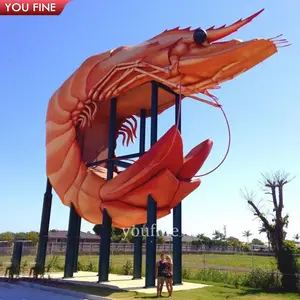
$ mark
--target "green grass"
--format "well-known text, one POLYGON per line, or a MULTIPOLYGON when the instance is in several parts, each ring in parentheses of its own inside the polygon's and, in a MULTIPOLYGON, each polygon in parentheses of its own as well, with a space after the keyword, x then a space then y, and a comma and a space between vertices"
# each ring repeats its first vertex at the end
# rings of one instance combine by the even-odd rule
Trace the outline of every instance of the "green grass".
MULTIPOLYGON (((187 268, 193 270, 198 270, 203 268, 226 269, 229 271, 244 272, 252 268, 252 264, 256 268, 261 267, 265 269, 275 269, 275 259, 272 257, 258 256, 244 255, 232 255, 210 254, 203 255, 203 254, 196 255, 195 253, 190 255, 183 255, 183 268, 187 268)), ((133 260, 133 255, 111 255, 111 260, 112 266, 116 269, 121 269, 124 263, 128 260, 133 260)), ((86 265, 91 263, 97 266, 98 264, 98 256, 80 256, 79 259, 80 262, 86 265)), ((63 270, 65 256, 58 256, 58 260, 55 267, 51 271, 59 271, 63 270)), ((31 265, 33 265, 35 261, 35 256, 26 256, 22 258, 22 262, 27 261, 31 265)), ((7 265, 10 261, 11 257, 7 256, 3 257, 0 257, 0 264, 7 265)), ((47 256, 47 261, 51 260, 51 256, 47 256)), ((143 263, 143 267, 146 265, 143 263)))
POLYGON ((213 266, 214 267, 223 266, 241 268, 252 268, 252 263, 256 267, 263 267, 268 269, 272 269, 275 265, 275 261, 274 257, 261 256, 241 255, 236 255, 206 254, 205 257, 202 253, 201 255, 183 255, 183 262, 186 267, 196 267, 203 266, 205 261, 207 267, 213 266))
MULTIPOLYGON (((261 300, 286 299, 300 299, 299 295, 296 297, 293 295, 266 294, 249 288, 262 288, 266 290, 271 290, 275 287, 279 287, 277 279, 274 281, 269 270, 276 269, 274 257, 253 256, 243 255, 229 255, 211 254, 205 255, 205 262, 206 270, 204 270, 204 255, 197 255, 183 255, 183 279, 186 281, 206 283, 211 282, 214 287, 175 293, 173 299, 213 299, 257 299, 261 300), (230 284, 236 288, 220 286, 220 284, 230 284), (255 269, 251 271, 253 263, 255 269), (223 270, 225 266, 229 270, 223 270), (237 268, 245 268, 243 271, 237 268), (219 268, 224 271, 218 271, 219 268)), ((68 286, 68 288, 88 293, 92 293, 110 297, 114 299, 144 299, 153 297, 126 292, 115 292, 99 288, 79 286, 68 286)), ((111 255, 111 273, 123 274, 123 265, 129 260, 133 259, 133 255, 111 255)), ((79 256, 79 263, 83 271, 97 271, 98 263, 98 256, 79 256)), ((64 268, 65 256, 57 256, 57 260, 49 272, 62 272, 64 268)), ((22 260, 22 264, 27 263, 26 269, 21 272, 25 273, 29 271, 34 264, 35 260, 35 256, 25 256, 22 260)), ((9 265, 10 257, 0 257, 0 275, 5 269, 3 268, 9 265)), ((53 256, 47 256, 46 267, 51 260, 53 256)), ((145 261, 143 264, 143 277, 145 274, 145 261)))
MULTIPOLYGON (((186 291, 179 291, 173 293, 172 299, 179 300, 185 299, 186 300, 219 300, 224 299, 239 300, 262 300, 299 299, 299 294, 289 294, 267 293, 261 292, 260 290, 240 288, 241 289, 237 289, 230 286, 226 286, 214 285, 216 286, 201 288, 203 289, 197 289, 186 291)), ((61 287, 71 290, 83 293, 91 294, 118 300, 148 299, 155 298, 155 294, 144 294, 133 292, 116 292, 112 290, 104 288, 94 287, 89 287, 77 285, 68 285, 61 287)), ((164 291, 163 296, 165 297, 168 295, 164 291)))
MULTIPOLYGON (((273 273, 276 268, 274 257, 253 256, 245 255, 229 255, 211 254, 205 255, 205 264, 204 261, 204 255, 197 255, 183 255, 183 271, 182 275, 184 280, 209 281, 235 285, 256 288, 272 289, 274 287, 279 287, 281 283, 280 277, 277 273, 273 273)), ((132 265, 132 255, 111 255, 110 273, 119 274, 131 274, 124 271, 124 265, 132 265)), ((57 272, 63 272, 65 256, 47 256, 45 271, 46 273, 57 272), (55 260, 51 262, 54 257, 55 260)), ((78 262, 78 271, 91 271, 96 272, 98 268, 98 256, 80 256, 78 262)), ((28 274, 30 270, 34 265, 35 256, 27 256, 22 259, 21 270, 21 274, 28 274)), ((6 271, 4 267, 8 266, 10 257, 5 257, 0 263, 0 274, 6 271)), ((145 276, 145 261, 143 264, 142 275, 145 276)))
MULTIPOLYGON (((204 255, 194 255, 183 255, 183 268, 193 269, 212 268, 218 269, 219 268, 224 269, 228 268, 230 272, 234 268, 238 269, 235 271, 242 271, 237 268, 252 269, 252 257, 248 255, 229 255, 211 254, 205 255, 205 263, 204 260, 204 255)), ((253 264, 255 268, 260 267, 267 269, 271 269, 275 267, 275 260, 273 257, 253 256, 253 264)), ((112 255, 111 260, 113 267, 119 270, 127 260, 133 260, 133 255, 112 255)), ((78 259, 84 264, 88 264, 90 261, 96 265, 98 264, 98 256, 82 256, 78 259)), ((59 257, 59 263, 64 264, 64 257, 59 257)), ((145 260, 143 266, 143 272, 145 265, 145 260)), ((156 257, 159 259, 159 256, 156 257)))

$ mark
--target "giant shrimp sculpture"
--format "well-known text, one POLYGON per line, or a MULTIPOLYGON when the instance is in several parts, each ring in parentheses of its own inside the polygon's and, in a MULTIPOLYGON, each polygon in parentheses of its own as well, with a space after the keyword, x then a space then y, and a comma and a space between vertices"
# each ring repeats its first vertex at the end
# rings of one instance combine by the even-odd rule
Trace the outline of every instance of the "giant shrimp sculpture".
MULTIPOLYGON (((194 95, 200 93, 209 97, 213 97, 208 91, 248 70, 277 52, 276 44, 286 41, 275 39, 255 39, 243 42, 239 40, 219 41, 245 25, 262 12, 262 10, 247 18, 236 22, 229 26, 214 27, 204 30, 200 28, 193 30, 189 28, 168 30, 136 46, 123 46, 88 58, 66 81, 53 95, 48 106, 46 122, 46 135, 47 175, 53 187, 63 203, 69 207, 72 202, 78 214, 91 223, 102 223, 102 212, 105 208, 112 219, 113 227, 126 228, 133 225, 145 223, 147 216, 147 197, 150 193, 157 203, 157 218, 168 215, 175 206, 200 185, 200 180, 193 179, 210 153, 212 141, 206 140, 193 149, 187 156, 183 156, 182 138, 176 126, 171 127, 163 137, 147 152, 123 172, 114 172, 113 179, 106 181, 106 163, 94 168, 87 167, 86 162, 98 161, 107 159, 108 150, 109 117, 111 97, 118 97, 116 140, 120 134, 127 145, 136 135, 137 120, 135 116, 139 117, 141 109, 145 109, 148 117, 151 104, 149 82, 154 80, 162 83, 180 95, 208 103, 211 103, 194 95)), ((174 97, 161 90, 159 94, 158 112, 160 113, 174 105, 174 97)))

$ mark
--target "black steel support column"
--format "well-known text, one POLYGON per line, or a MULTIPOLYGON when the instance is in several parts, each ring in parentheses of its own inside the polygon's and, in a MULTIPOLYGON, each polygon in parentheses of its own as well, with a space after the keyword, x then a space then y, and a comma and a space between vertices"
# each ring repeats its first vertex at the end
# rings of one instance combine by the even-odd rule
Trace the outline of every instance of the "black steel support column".
MULTIPOLYGON (((76 224, 72 225, 74 226, 75 236, 74 253, 73 272, 78 272, 78 263, 79 247, 80 241, 81 221, 81 217, 78 215, 77 217, 76 224)), ((82 155, 83 151, 84 143, 84 136, 82 133, 82 132, 78 126, 76 130, 76 138, 80 147, 81 153, 81 159, 83 159, 82 155)))
MULTIPOLYGON (((137 230, 134 244, 134 262, 133 275, 133 279, 138 279, 142 278, 142 255, 143 237, 142 232, 143 228, 143 224, 140 224, 135 226, 136 230, 137 230)), ((140 155, 143 155, 145 151, 145 147, 146 125, 146 111, 142 109, 140 113, 140 136, 139 151, 140 155)))
POLYGON ((110 249, 111 236, 112 228, 112 221, 109 215, 108 214, 106 209, 104 209, 103 212, 103 218, 101 232, 100 250, 99 269, 98 278, 98 282, 104 282, 108 281, 109 271, 110 249))
POLYGON ((139 150, 140 156, 144 154, 145 152, 145 148, 146 130, 146 112, 143 108, 140 113, 140 135, 139 150))
POLYGON ((79 249, 80 241, 81 223, 81 218, 79 215, 78 217, 76 229, 76 242, 74 246, 75 248, 74 262, 73 266, 73 270, 74 272, 78 272, 78 261, 79 249))
MULTIPOLYGON (((147 227, 146 250, 146 271, 145 286, 146 288, 155 286, 155 274, 156 252, 156 244, 157 208, 157 204, 150 194, 148 197, 147 214, 147 227)), ((157 142, 158 104, 158 86, 156 82, 152 82, 151 99, 151 147, 157 142)))
POLYGON ((180 95, 176 94, 175 99, 175 123, 177 126, 180 133, 181 131, 181 110, 182 112, 181 106, 181 102, 180 95))
POLYGON ((52 202, 52 186, 48 178, 47 181, 46 190, 45 192, 43 202, 42 215, 40 227, 39 240, 37 253, 36 264, 43 273, 45 266, 45 264, 48 238, 49 226, 51 210, 52 202))
POLYGON ((79 216, 76 211, 74 206, 71 202, 70 208, 69 221, 67 239, 67 244, 65 260, 64 273, 64 278, 69 278, 73 277, 76 252, 76 247, 78 236, 77 238, 78 232, 79 216))
POLYGON ((22 257, 23 243, 22 241, 15 241, 14 244, 13 249, 13 253, 11 263, 11 270, 13 270, 12 274, 15 275, 19 276, 20 274, 21 261, 22 257))
POLYGON ((155 286, 155 276, 156 254, 156 238, 157 234, 156 221, 157 204, 150 194, 148 197, 147 214, 147 228, 146 251, 146 271, 145 286, 146 288, 155 286))
POLYGON ((135 234, 136 234, 134 241, 134 256, 133 275, 133 279, 141 279, 142 277, 142 249, 143 237, 142 233, 143 229, 143 224, 141 224, 135 226, 136 230, 135 234))
MULTIPOLYGON (((103 282, 108 281, 110 255, 111 232, 112 230, 111 226, 112 221, 106 210, 104 208, 103 213, 103 217, 101 233, 100 250, 100 255, 98 273, 98 281, 103 282)), ((116 134, 116 126, 117 104, 117 98, 112 98, 110 104, 110 121, 109 136, 108 155, 108 159, 112 159, 114 157, 114 153, 116 145, 115 132, 116 134)), ((107 180, 111 180, 113 177, 114 161, 110 160, 107 164, 107 180)))
POLYGON ((151 138, 150 143, 151 141, 151 147, 157 142, 157 138, 158 118, 158 86, 156 82, 152 82, 151 91, 151 133, 151 138))
MULTIPOLYGON (((173 210, 173 284, 182 284, 182 206, 181 201, 173 210)), ((181 131, 181 100, 179 95, 175 95, 175 123, 178 127, 178 130, 181 131)))

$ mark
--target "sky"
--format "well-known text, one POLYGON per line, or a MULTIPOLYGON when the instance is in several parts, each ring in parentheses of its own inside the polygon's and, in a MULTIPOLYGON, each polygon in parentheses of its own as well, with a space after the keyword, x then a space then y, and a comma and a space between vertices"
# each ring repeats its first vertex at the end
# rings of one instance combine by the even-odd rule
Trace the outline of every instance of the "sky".
MULTIPOLYGON (((264 197, 264 209, 268 212, 270 199, 261 192, 258 182, 262 173, 284 169, 296 178, 285 187, 285 212, 290 214, 288 238, 300 232, 300 203, 299 199, 300 151, 300 105, 298 92, 300 63, 299 14, 300 2, 296 0, 272 1, 253 0, 249 1, 193 1, 162 0, 142 1, 133 0, 127 1, 72 0, 60 16, 38 17, 34 16, 0 17, 0 48, 1 66, 0 70, 1 106, 0 131, 1 135, 0 158, 0 232, 39 230, 43 197, 46 183, 45 166, 45 118, 48 101, 55 91, 79 66, 89 56, 123 45, 136 45, 167 29, 190 26, 207 28, 213 25, 230 24, 265 7, 263 14, 227 39, 238 38, 244 40, 261 37, 270 38, 282 33, 293 45, 289 47, 280 49, 278 53, 249 71, 226 83, 215 93, 227 114, 231 126, 232 142, 228 157, 222 166, 211 174, 202 178, 201 186, 183 201, 183 233, 195 235, 203 233, 211 237, 213 230, 222 230, 226 224, 227 235, 243 239, 242 232, 249 229, 254 236, 264 240, 265 236, 258 233, 259 221, 255 219, 241 193, 242 188, 257 191, 257 201, 264 197)), ((213 149, 200 173, 209 171, 221 161, 226 151, 228 140, 226 125, 220 110, 190 99, 184 99, 182 110, 182 133, 185 153, 204 140, 210 137, 214 142, 213 149)), ((63 205, 54 193, 50 229, 67 230, 69 208, 63 205)), ((173 109, 159 116, 159 137, 174 123, 173 109)), ((158 228, 172 233, 172 214, 158 221, 158 228)), ((92 231, 93 224, 83 221, 81 231, 92 231)), ((117 154, 130 153, 134 146, 124 150, 118 147, 117 154)))

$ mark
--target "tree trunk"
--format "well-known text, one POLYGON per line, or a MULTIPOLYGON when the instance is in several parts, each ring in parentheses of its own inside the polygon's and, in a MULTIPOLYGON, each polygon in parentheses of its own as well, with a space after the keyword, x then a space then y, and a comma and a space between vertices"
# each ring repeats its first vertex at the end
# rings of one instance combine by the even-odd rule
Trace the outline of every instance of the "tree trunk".
POLYGON ((276 252, 276 257, 278 269, 281 272, 282 276, 282 284, 285 291, 290 292, 297 292, 298 290, 297 265, 295 262, 295 258, 294 258, 292 253, 283 248, 282 250, 277 253, 276 252))
POLYGON ((297 274, 299 270, 296 258, 294 256, 293 250, 287 245, 279 240, 275 233, 272 234, 275 238, 270 238, 269 240, 274 251, 277 264, 277 267, 280 272, 282 276, 282 283, 283 289, 287 292, 297 292, 299 289, 298 284, 298 280, 297 274))

